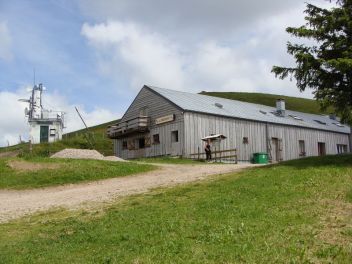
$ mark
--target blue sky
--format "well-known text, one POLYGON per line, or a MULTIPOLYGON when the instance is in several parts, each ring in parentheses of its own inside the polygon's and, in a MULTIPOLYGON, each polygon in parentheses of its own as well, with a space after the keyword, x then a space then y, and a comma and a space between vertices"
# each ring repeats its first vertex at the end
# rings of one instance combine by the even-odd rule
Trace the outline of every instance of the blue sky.
MULTIPOLYGON (((115 92, 117 84, 108 78, 103 78, 97 73, 94 55, 88 46, 86 41, 81 35, 82 24, 90 19, 80 14, 77 4, 72 1, 36 1, 1 1, 0 8, 0 19, 5 21, 9 29, 11 37, 11 46, 12 60, 0 60, 0 68, 2 73, 0 77, 0 84, 1 90, 14 91, 33 82, 33 69, 35 68, 37 82, 43 82, 50 91, 55 90, 64 95, 71 102, 85 105, 88 111, 92 110, 95 106, 104 105, 105 108, 113 110, 116 103, 117 94, 115 92), (100 86, 104 86, 104 93, 101 92, 100 86)), ((125 98, 119 102, 123 103, 131 95, 127 93, 125 98)), ((122 79, 121 87, 125 86, 122 79)))
MULTIPOLYGON (((121 117, 140 88, 145 84, 192 92, 209 91, 235 91, 272 93, 306 97, 312 97, 310 91, 300 94, 294 82, 277 80, 270 72, 272 65, 290 65, 294 62, 286 53, 285 45, 289 37, 284 31, 287 26, 300 26, 303 22, 304 1, 278 0, 257 1, 221 0, 183 0, 175 1, 153 0, 142 1, 132 0, 11 0, 0 0, 0 110, 9 114, 0 117, 0 145, 13 144, 17 143, 19 134, 26 139, 28 128, 23 113, 24 104, 17 102, 17 98, 30 97, 26 90, 33 85, 33 71, 35 67, 37 83, 42 82, 47 88, 44 98, 44 104, 49 108, 66 111, 68 116, 67 132, 82 127, 74 111, 74 106, 79 106, 89 125, 97 124, 121 117)), ((325 0, 314 0, 315 4, 328 5, 325 0)))

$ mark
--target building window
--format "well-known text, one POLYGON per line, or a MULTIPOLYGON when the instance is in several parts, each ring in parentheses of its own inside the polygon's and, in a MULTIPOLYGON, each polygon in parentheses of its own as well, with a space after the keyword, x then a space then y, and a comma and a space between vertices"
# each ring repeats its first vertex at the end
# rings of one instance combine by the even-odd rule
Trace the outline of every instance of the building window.
POLYGON ((248 144, 249 142, 248 137, 243 137, 243 144, 248 144))
POLYGON ((143 138, 139 138, 138 141, 139 149, 144 149, 145 147, 145 139, 143 138))
POLYGON ((50 129, 50 136, 55 136, 56 134, 56 129, 50 129))
POLYGON ((299 156, 306 156, 305 143, 305 141, 303 140, 299 140, 299 156))
POLYGON ((159 134, 154 134, 153 137, 153 144, 160 144, 160 141, 159 134))
POLYGON ((337 144, 337 153, 340 154, 347 153, 347 145, 343 144, 337 144))
POLYGON ((178 135, 178 131, 172 131, 171 134, 171 141, 174 142, 178 142, 179 140, 178 135))
POLYGON ((126 140, 125 140, 123 141, 122 142, 122 149, 125 150, 128 148, 128 145, 126 140))
POLYGON ((135 140, 128 140, 127 144, 128 143, 127 147, 128 149, 129 150, 134 150, 135 148, 135 140))

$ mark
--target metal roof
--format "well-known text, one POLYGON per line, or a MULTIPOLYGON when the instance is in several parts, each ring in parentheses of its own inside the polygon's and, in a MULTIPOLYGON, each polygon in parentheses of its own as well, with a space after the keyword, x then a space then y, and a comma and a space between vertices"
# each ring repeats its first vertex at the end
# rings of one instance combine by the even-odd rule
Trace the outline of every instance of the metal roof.
POLYGON ((250 103, 234 100, 210 96, 177 91, 168 89, 151 86, 145 86, 148 88, 164 97, 185 111, 190 111, 222 116, 236 118, 287 125, 330 131, 349 134, 351 128, 347 125, 339 123, 339 119, 334 120, 325 115, 318 115, 286 110, 284 117, 276 115, 276 109, 277 108, 263 105, 250 103))

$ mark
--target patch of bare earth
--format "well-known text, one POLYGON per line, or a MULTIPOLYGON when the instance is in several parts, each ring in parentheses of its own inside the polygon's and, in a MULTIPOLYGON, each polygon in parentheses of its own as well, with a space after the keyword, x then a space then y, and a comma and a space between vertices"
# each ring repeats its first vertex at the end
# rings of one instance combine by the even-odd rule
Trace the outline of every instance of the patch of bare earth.
POLYGON ((240 164, 242 165, 229 164, 213 165, 215 164, 203 165, 172 165, 162 164, 157 170, 146 173, 124 177, 114 178, 92 182, 37 189, 23 190, 0 190, 0 222, 5 222, 11 219, 17 218, 32 213, 62 207, 69 209, 83 208, 88 208, 93 204, 97 204, 113 200, 117 198, 134 194, 143 193, 159 187, 166 187, 205 179, 210 176, 239 171, 249 167, 256 166, 251 164, 240 164))
POLYGON ((0 152, 0 158, 3 158, 14 157, 18 156, 19 152, 20 151, 9 151, 5 152, 0 152))
POLYGON ((60 164, 48 163, 37 163, 20 160, 11 160, 7 162, 7 164, 10 168, 15 170, 18 171, 37 171, 45 169, 57 169, 61 167, 61 165, 60 164))

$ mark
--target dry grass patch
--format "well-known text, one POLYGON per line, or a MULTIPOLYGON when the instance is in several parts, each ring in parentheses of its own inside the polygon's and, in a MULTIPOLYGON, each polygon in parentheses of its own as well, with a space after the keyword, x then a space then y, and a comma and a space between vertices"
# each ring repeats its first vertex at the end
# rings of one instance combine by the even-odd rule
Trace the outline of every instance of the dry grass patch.
POLYGON ((63 164, 47 163, 43 163, 31 162, 23 160, 10 160, 7 162, 7 166, 12 169, 16 171, 22 171, 20 172, 26 171, 30 172, 37 171, 45 169, 53 170, 54 169, 58 169, 63 166, 61 165, 63 164))
POLYGON ((318 236, 319 240, 332 245, 345 245, 352 242, 352 237, 347 235, 350 229, 352 231, 352 204, 339 200, 335 200, 327 199, 322 201, 322 206, 325 213, 322 217, 321 222, 323 228, 321 232, 318 236))

